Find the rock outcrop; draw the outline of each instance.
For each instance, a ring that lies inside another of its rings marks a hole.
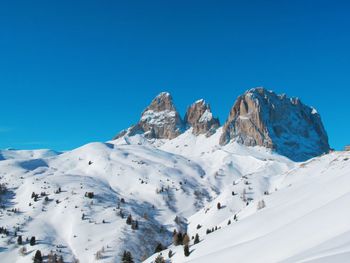
[[[172,98],[170,94],[166,92],[161,92],[158,96],[154,98],[149,106],[144,110],[138,123],[130,128],[119,133],[114,139],[117,139],[125,135],[132,136],[136,134],[144,134],[145,137],[149,139],[172,139],[178,136],[182,132],[184,128],[184,124],[173,103]]]
[[[214,118],[210,108],[210,105],[206,103],[203,99],[201,99],[192,104],[187,110],[184,120],[187,126],[192,127],[192,131],[194,135],[204,134],[208,136],[212,135],[220,125],[218,118]]]
[[[278,153],[288,157],[293,160],[298,161],[303,161],[322,154],[328,152],[330,149],[327,135],[322,123],[320,116],[315,109],[305,105],[297,98],[289,98],[285,95],[278,95],[271,91],[268,91],[263,88],[254,88],[239,96],[231,110],[228,118],[223,127],[223,133],[220,139],[220,144],[225,145],[231,141],[235,141],[248,146],[263,146],[272,149]]]
[[[306,106],[297,98],[289,98],[285,95],[278,95],[263,88],[256,88],[248,91],[238,97],[231,110],[227,120],[222,129],[222,133],[218,144],[225,145],[233,141],[248,146],[262,146],[270,149],[295,161],[303,161],[330,151],[327,134],[323,126],[320,116],[314,108]],[[204,100],[198,100],[187,109],[184,120],[180,116],[169,93],[163,92],[158,95],[144,111],[137,124],[119,133],[114,139],[126,136],[141,134],[147,139],[173,139],[192,127],[192,134],[197,135],[204,134],[208,136],[213,135],[220,125],[218,119],[213,117],[210,107]]]

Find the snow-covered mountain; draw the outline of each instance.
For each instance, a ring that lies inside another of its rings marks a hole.
[[[0,151],[0,195],[1,199],[0,220],[0,262],[30,262],[38,249],[45,257],[51,252],[63,257],[64,262],[122,262],[123,251],[130,251],[135,262],[152,262],[162,257],[169,262],[211,262],[218,260],[225,262],[342,262],[350,257],[350,214],[347,208],[350,196],[350,177],[346,175],[350,170],[350,154],[346,152],[334,152],[303,162],[296,162],[282,155],[288,156],[288,134],[292,132],[291,142],[297,141],[298,147],[293,150],[304,158],[321,154],[328,151],[327,146],[317,143],[317,139],[329,145],[318,113],[293,99],[288,99],[292,105],[287,104],[286,97],[256,88],[243,95],[253,99],[240,110],[232,110],[226,123],[222,128],[212,113],[209,105],[200,99],[188,108],[184,120],[177,111],[170,94],[161,92],[146,109],[137,124],[117,135],[114,140],[103,143],[91,143],[76,149],[62,153],[46,150],[26,151],[6,150]],[[285,107],[286,122],[271,114],[272,120],[266,118],[267,111],[272,105],[276,108]],[[263,136],[261,146],[258,140],[250,145],[243,140],[260,131]],[[184,245],[173,245],[175,229],[177,243],[189,243],[189,256],[184,256]],[[278,124],[282,126],[280,135],[270,133],[269,127]],[[188,234],[189,240],[183,238],[179,241],[179,232]],[[251,124],[258,120],[261,125],[259,129]],[[237,120],[252,118],[249,124]],[[225,134],[229,137],[224,143],[220,142]],[[254,99],[255,93],[259,93],[263,98]],[[36,239],[35,245],[30,242],[33,235]],[[272,142],[270,146],[265,144],[266,139]],[[284,145],[285,152],[281,151],[279,145]],[[310,136],[302,136],[306,130]],[[246,129],[250,125],[255,128]]]
[[[279,95],[260,87],[249,90],[237,98],[222,129],[220,138],[216,144],[224,145],[234,141],[249,146],[262,146],[270,149],[295,161],[304,161],[316,156],[329,152],[328,137],[322,123],[321,118],[316,109],[303,104],[299,98],[289,98],[284,94]],[[141,133],[148,139],[172,139],[191,128],[194,135],[205,134],[210,137],[220,125],[219,120],[213,116],[210,106],[203,100],[198,100],[189,107],[183,121],[180,116],[169,93],[162,92],[155,98],[142,114],[139,122],[126,130],[121,131],[115,138],[116,139],[126,136],[130,137]]]

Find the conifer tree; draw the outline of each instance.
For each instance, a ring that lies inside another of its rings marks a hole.
[[[42,263],[43,261],[42,255],[40,250],[37,250],[33,259],[33,263]]]
[[[196,233],[194,241],[194,244],[196,244],[200,242],[198,233]]]
[[[129,226],[130,225],[132,224],[132,217],[130,214],[127,218],[126,222]]]
[[[189,247],[190,246],[186,245],[184,247],[184,254],[187,258],[190,254]]]
[[[156,258],[154,262],[157,263],[165,263],[165,260],[161,254],[159,254]]]
[[[162,244],[160,243],[158,243],[155,249],[155,253],[162,252],[160,251],[164,250],[164,248]]]
[[[125,249],[122,256],[122,258],[121,262],[124,263],[134,263],[131,253],[129,251],[125,251]]]
[[[33,246],[36,244],[36,240],[35,236],[32,236],[30,240],[30,245]]]
[[[23,242],[22,237],[20,234],[17,239],[17,243],[18,245],[22,245]]]
[[[190,241],[190,239],[187,233],[185,233],[183,237],[182,244],[184,245],[188,245]]]

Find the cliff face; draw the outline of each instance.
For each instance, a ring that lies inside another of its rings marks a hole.
[[[299,161],[306,160],[312,157],[320,155],[329,151],[328,138],[320,117],[316,110],[303,104],[298,98],[287,98],[286,95],[278,95],[271,91],[268,91],[262,88],[255,88],[238,97],[231,110],[227,120],[223,127],[223,133],[220,139],[220,144],[223,145],[233,141],[249,146],[261,146],[273,149],[278,153],[286,156],[293,160]]]
[[[218,118],[214,118],[210,108],[210,105],[208,104],[203,100],[199,100],[194,103],[188,108],[184,119],[186,124],[190,127],[194,128],[193,129],[192,132],[196,135],[202,134],[206,134],[206,136],[209,136],[213,134],[220,125]]]
[[[306,106],[297,98],[289,98],[285,95],[280,95],[262,88],[256,88],[247,91],[236,100],[222,129],[222,133],[218,144],[224,145],[234,141],[247,146],[262,146],[270,149],[295,161],[303,161],[330,151],[327,134],[323,126],[320,116],[314,108]],[[115,139],[125,136],[131,136],[141,134],[148,139],[173,139],[192,127],[192,133],[197,136],[203,134],[210,137],[220,125],[219,120],[213,117],[210,106],[203,100],[198,100],[187,109],[184,120],[180,116],[169,93],[163,92],[154,98],[148,107],[144,110],[138,123],[119,133]]]

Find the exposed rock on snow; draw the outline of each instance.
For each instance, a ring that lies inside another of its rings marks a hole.
[[[330,151],[328,138],[317,110],[304,104],[297,98],[288,98],[285,94],[278,95],[263,88],[254,88],[239,96],[231,110],[222,130],[222,135],[216,144],[225,145],[232,141],[248,146],[262,146],[270,149],[295,161],[303,161]],[[220,125],[218,119],[213,117],[210,106],[203,100],[199,100],[192,104],[187,110],[184,120],[182,120],[173,103],[170,93],[163,92],[157,96],[142,114],[140,121],[135,125],[119,133],[114,139],[130,137],[138,134],[147,139],[174,139],[191,127],[195,136],[203,134],[210,137]]]
[[[152,101],[150,105],[146,108],[142,114],[139,122],[135,125],[131,127],[127,130],[121,132],[114,138],[117,139],[125,135],[132,136],[138,134],[144,134],[145,137],[149,139],[172,139],[179,135],[184,128],[184,124],[173,103],[172,98],[170,94],[166,92],[162,92],[156,97]]]
[[[215,131],[220,125],[219,121],[218,119],[213,117],[210,107],[211,106],[204,101],[205,100],[199,100],[194,103],[188,108],[184,119],[186,124],[194,129],[192,131],[194,135],[205,134],[208,136],[212,135]]]
[[[286,95],[278,95],[263,88],[255,88],[238,97],[223,128],[223,133],[220,139],[220,144],[223,145],[228,143],[232,140],[248,146],[254,146],[258,145],[273,149],[278,153],[288,157],[296,161],[302,161],[320,155],[329,151],[328,137],[322,123],[320,116],[315,109],[305,105],[297,98],[287,98]]]

